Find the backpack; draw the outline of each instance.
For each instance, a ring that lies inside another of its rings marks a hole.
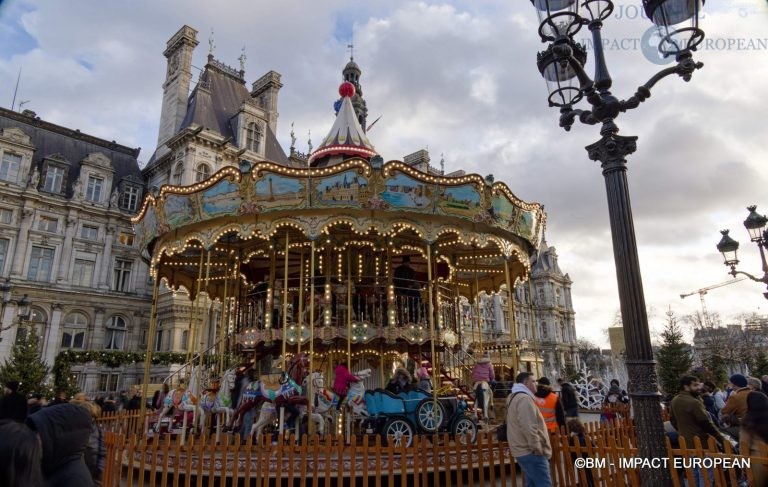
[[[496,437],[499,442],[507,442],[507,424],[505,420],[501,425],[497,427],[496,432]],[[507,403],[507,409],[511,404],[512,400],[516,395],[525,393],[521,392],[516,392],[510,397]]]

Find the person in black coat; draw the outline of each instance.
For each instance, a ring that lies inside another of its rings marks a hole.
[[[27,401],[23,395],[18,392],[19,382],[15,381],[8,381],[5,385],[6,393],[0,400],[0,419],[11,419],[17,422],[23,423],[27,416]]]
[[[26,424],[38,433],[43,449],[42,468],[46,487],[90,487],[94,485],[90,472],[84,460],[84,453],[90,437],[92,421],[91,414],[83,407],[73,404],[61,404],[54,407],[44,408],[27,418]]]
[[[570,383],[566,382],[562,384],[561,389],[560,398],[566,417],[579,417],[579,406],[575,388]]]

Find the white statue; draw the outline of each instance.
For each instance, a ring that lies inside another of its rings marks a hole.
[[[118,207],[119,197],[119,190],[116,188],[112,193],[111,195],[109,204],[110,208],[116,208]]]
[[[30,177],[29,184],[30,188],[37,189],[38,186],[40,181],[40,173],[37,167],[35,167]]]

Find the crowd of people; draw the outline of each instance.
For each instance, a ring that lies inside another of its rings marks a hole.
[[[91,401],[81,392],[68,401],[64,392],[57,393],[55,398],[46,404],[40,395],[34,395],[28,399],[18,391],[19,383],[15,381],[5,383],[5,392],[0,401],[0,486],[59,487],[75,487],[100,486],[106,454],[103,433],[96,420],[102,414],[102,407]]]

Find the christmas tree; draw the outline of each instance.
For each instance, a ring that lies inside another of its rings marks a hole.
[[[20,325],[15,345],[13,347],[11,355],[0,368],[0,382],[4,383],[8,381],[18,381],[20,384],[18,392],[26,396],[33,393],[44,393],[47,389],[44,383],[49,370],[48,366],[41,360],[39,350],[39,337],[33,328]]]
[[[679,389],[679,379],[691,369],[692,363],[692,358],[689,352],[690,346],[683,341],[682,331],[677,323],[677,319],[671,310],[666,313],[667,317],[667,323],[664,330],[661,334],[662,339],[662,343],[656,355],[657,365],[660,384],[666,396],[671,396],[676,394]]]

